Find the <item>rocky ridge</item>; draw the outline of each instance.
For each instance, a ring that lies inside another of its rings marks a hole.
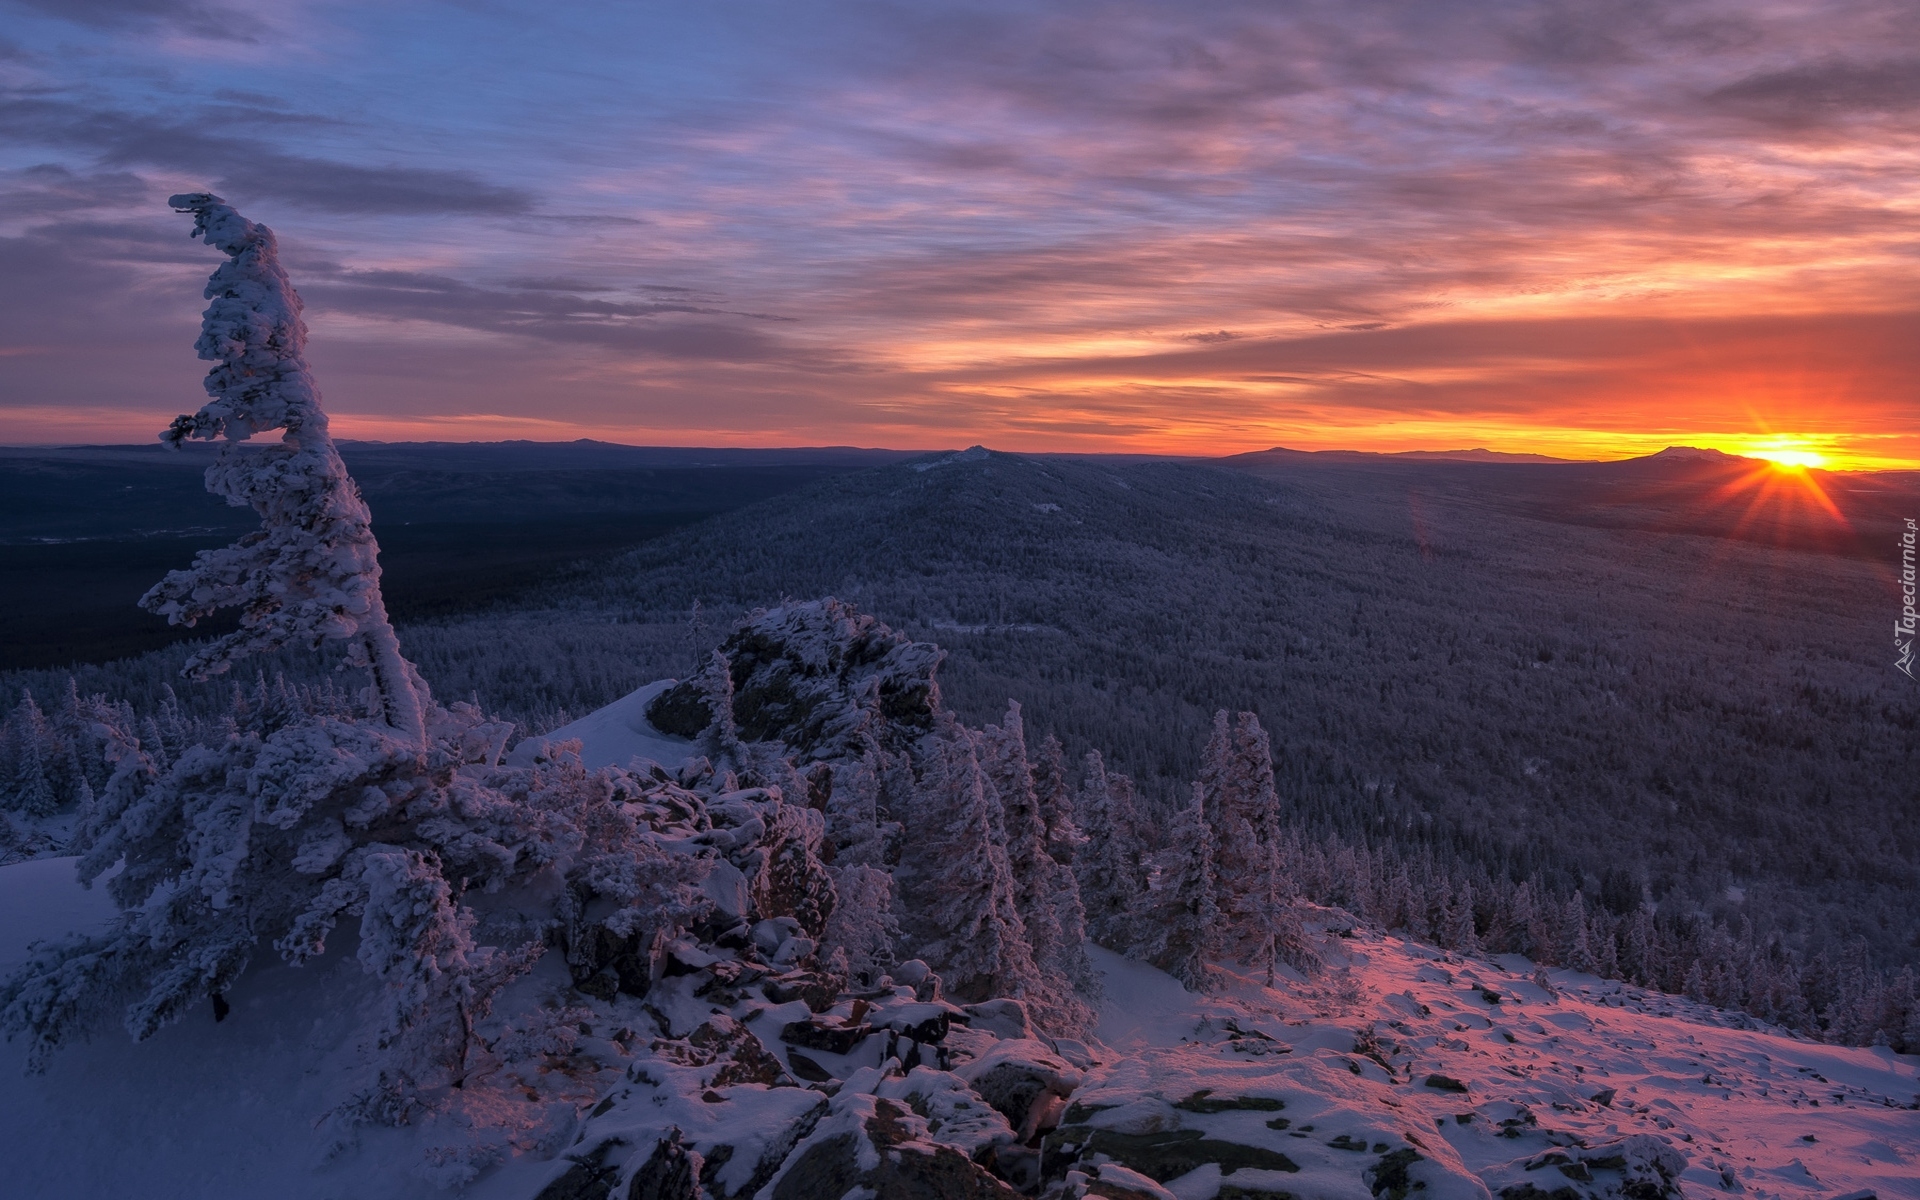
[[[820,938],[834,906],[826,817],[833,772],[863,745],[908,746],[938,715],[937,653],[831,602],[762,613],[734,636],[705,677],[663,692],[648,712],[665,723],[725,694],[754,762],[812,763],[828,769],[741,783],[698,757],[676,770],[636,761],[626,774],[642,786],[626,805],[668,851],[698,862],[702,916],[650,946],[593,921],[588,897],[567,943],[575,985],[625,1053],[619,1082],[592,1108],[533,1200],[786,1200],[859,1196],[893,1200],[1100,1196],[1116,1200],[1276,1200],[1285,1197],[1661,1200],[1704,1178],[1730,1190],[1743,1177],[1722,1133],[1690,1130],[1638,1093],[1631,1053],[1570,1064],[1553,1058],[1566,1031],[1595,1035],[1595,1007],[1668,1021],[1671,1029],[1726,1030],[1713,1010],[1615,984],[1576,1001],[1525,965],[1466,960],[1369,931],[1337,910],[1316,910],[1310,936],[1327,972],[1266,987],[1231,976],[1222,995],[1192,996],[1158,971],[1100,952],[1110,992],[1097,1039],[1048,1036],[1017,999],[955,1004],[923,962],[904,962],[870,988],[855,988],[821,961]],[[1889,1088],[1872,1099],[1889,1118],[1910,1100]],[[699,735],[715,738],[711,710]]]

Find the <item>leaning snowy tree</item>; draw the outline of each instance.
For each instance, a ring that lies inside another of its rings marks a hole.
[[[511,726],[488,721],[470,704],[441,709],[401,650],[381,599],[377,550],[367,509],[335,450],[304,355],[300,303],[277,259],[274,235],[210,194],[185,194],[170,203],[195,217],[195,233],[229,257],[211,276],[199,355],[214,362],[205,384],[211,401],[161,436],[176,447],[189,438],[225,439],[207,487],[260,513],[262,528],[168,576],[142,603],[186,625],[225,607],[241,608],[240,628],[192,657],[189,673],[205,678],[245,655],[293,644],[342,644],[345,664],[368,673],[364,719],[312,715],[268,732],[232,730],[221,745],[186,746],[167,758],[116,726],[96,726],[115,768],[79,832],[83,884],[125,864],[106,884],[122,915],[108,931],[48,945],[0,989],[0,1026],[32,1035],[36,1064],[61,1042],[86,1032],[103,1006],[128,1000],[124,1024],[140,1039],[212,998],[214,1011],[264,942],[293,964],[316,957],[341,919],[359,918],[359,960],[385,992],[379,1082],[353,1106],[359,1114],[401,1120],[436,1089],[462,1086],[473,1064],[475,1028],[504,984],[529,968],[541,945],[479,946],[464,893],[500,889],[552,863],[564,870],[578,849],[585,806],[609,804],[607,787],[574,781],[562,764],[513,770],[498,765]],[[278,442],[248,444],[278,430]]]
[[[241,627],[190,658],[187,672],[201,679],[226,672],[237,658],[299,641],[315,649],[327,641],[344,642],[348,661],[371,675],[365,696],[371,715],[423,744],[429,691],[401,650],[381,597],[377,546],[368,508],[338,455],[304,353],[306,335],[301,303],[278,259],[275,235],[208,193],[172,196],[170,205],[195,217],[194,234],[230,256],[211,276],[204,295],[211,300],[195,350],[214,364],[203,384],[211,399],[195,413],[178,417],[160,439],[176,449],[189,439],[225,440],[216,462],[206,471],[207,490],[259,513],[263,527],[229,547],[199,553],[190,569],[172,571],[139,602],[171,623],[189,626],[221,609],[239,607]],[[279,443],[249,447],[249,439],[278,429]]]

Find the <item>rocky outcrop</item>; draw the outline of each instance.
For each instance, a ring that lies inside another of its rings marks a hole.
[[[1047,1138],[1048,1150],[1054,1154],[1103,1155],[1161,1184],[1207,1164],[1217,1165],[1225,1176],[1246,1168],[1294,1173],[1300,1168],[1284,1154],[1261,1147],[1211,1138],[1201,1129],[1180,1129],[1138,1134],[1072,1125],[1058,1130]]]
[[[1518,1163],[1519,1171],[1529,1177],[1497,1188],[1500,1200],[1671,1200],[1680,1195],[1678,1180],[1689,1160],[1669,1143],[1653,1135],[1637,1134],[1604,1144],[1561,1146]]]
[[[695,1166],[683,1141],[681,1131],[676,1128],[659,1141],[647,1159],[629,1182],[624,1200],[698,1200]]]
[[[930,1139],[927,1123],[904,1104],[885,1098],[858,1096],[841,1110],[848,1118],[831,1132],[801,1148],[772,1191],[773,1200],[816,1200],[855,1193],[874,1196],[878,1200],[1017,1200],[1018,1192],[955,1149]]]
[[[1084,1076],[1043,1044],[1029,1039],[999,1041],[986,1053],[956,1072],[977,1094],[1010,1122],[1024,1144],[1042,1130],[1056,1127],[1070,1097]]]
[[[917,643],[846,604],[831,598],[753,613],[723,644],[716,659],[702,674],[663,691],[647,707],[646,718],[657,730],[679,736],[700,737],[715,721],[711,696],[727,690],[716,676],[723,662],[730,684],[733,723],[742,741],[782,744],[796,763],[857,757],[868,739],[887,752],[901,753],[933,728],[940,701],[935,674],[944,652],[931,643]]]

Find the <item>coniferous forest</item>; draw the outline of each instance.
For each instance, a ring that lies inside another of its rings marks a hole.
[[[1886,605],[1883,564],[1814,547],[1551,520],[1537,505],[1539,467],[1467,463],[1124,463],[968,451],[838,475],[674,532],[471,616],[408,626],[406,643],[439,694],[463,697],[529,733],[555,727],[654,678],[690,674],[748,609],[830,594],[945,649],[943,693],[964,721],[985,727],[1017,699],[1027,728],[1059,740],[1074,777],[1121,772],[1142,876],[1182,817],[1220,711],[1255,713],[1269,736],[1293,891],[1444,943],[1510,950],[1688,994],[1851,1042],[1908,1038],[1917,949],[1915,695],[1872,657]],[[285,652],[240,675],[193,687],[176,678],[183,648],[70,671],[16,672],[4,744],[13,813],[58,813],[106,784],[102,744],[84,731],[104,704],[170,754],[229,728],[270,729],[298,714],[348,711],[353,701],[322,662]],[[1526,472],[1527,508],[1501,502],[1511,472]],[[13,829],[15,854],[53,835]]]

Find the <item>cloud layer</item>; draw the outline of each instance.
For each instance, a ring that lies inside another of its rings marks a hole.
[[[195,401],[189,336],[207,256],[158,205],[169,191],[210,186],[280,231],[315,332],[314,353],[344,428],[672,442],[791,442],[1233,451],[1267,445],[1493,446],[1595,454],[1766,437],[1806,438],[1854,461],[1920,461],[1920,422],[1910,421],[1920,301],[1911,282],[1920,232],[1920,58],[1920,9],[1890,0],[1796,4],[1381,0],[1375,3],[739,5],[699,14],[680,6],[358,5],[246,9],[146,0],[59,5],[3,0],[14,16],[0,64],[0,404],[14,409],[12,440],[139,435]]]

